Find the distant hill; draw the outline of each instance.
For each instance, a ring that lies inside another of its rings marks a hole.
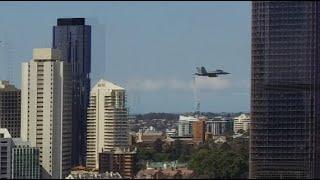
[[[148,113],[146,114],[137,114],[136,117],[137,120],[144,120],[161,119],[174,120],[178,120],[179,118],[179,114],[167,113]]]
[[[179,115],[181,114],[186,115],[191,115],[195,114],[192,112],[180,113],[156,113],[150,112],[152,113],[142,114],[137,114],[135,115],[137,120],[147,120],[158,119],[175,120],[175,121],[179,119]],[[247,113],[245,112],[240,112],[230,113],[224,112],[218,113],[206,112],[202,112],[201,114],[210,118],[213,117],[218,116],[231,117],[238,116],[243,113]]]

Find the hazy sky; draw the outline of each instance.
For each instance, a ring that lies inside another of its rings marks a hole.
[[[158,112],[180,112],[195,111],[195,102],[193,86],[193,76],[196,66],[206,66],[208,70],[222,69],[232,74],[217,78],[197,78],[196,83],[198,97],[201,99],[201,111],[224,112],[249,111],[250,99],[250,38],[251,6],[250,2],[91,2],[0,2],[0,41],[4,41],[0,47],[0,79],[10,79],[20,88],[21,62],[28,61],[32,58],[32,48],[51,47],[52,37],[52,26],[56,24],[56,19],[64,17],[83,17],[87,18],[87,24],[92,25],[92,85],[101,78],[111,81],[127,89],[129,109],[133,113]]]

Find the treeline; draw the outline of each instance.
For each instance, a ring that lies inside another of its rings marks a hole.
[[[176,120],[180,119],[179,118],[179,114],[171,113],[148,113],[146,114],[136,114],[136,118],[139,120],[144,120],[159,119]],[[238,116],[245,112],[229,113],[224,113],[226,112],[218,113],[206,112],[202,112],[201,115],[203,115],[207,117],[212,118],[218,116],[224,116],[229,117]],[[188,112],[186,113],[181,113],[184,115],[194,115],[194,112]]]
[[[178,120],[179,118],[179,114],[167,113],[148,113],[146,114],[137,114],[136,117],[137,120],[144,120],[161,119],[174,120]]]
[[[196,174],[196,178],[207,179],[244,179],[248,178],[249,164],[248,166],[249,152],[249,142],[247,138],[240,137],[235,139],[229,138],[228,137],[227,142],[220,144],[215,143],[212,139],[199,146],[193,146],[186,144],[179,140],[175,141],[172,145],[167,144],[159,139],[154,142],[152,146],[138,146],[138,151],[137,153],[139,161],[139,169],[145,167],[146,161],[162,162],[167,161],[174,161],[176,160],[181,163],[186,163],[190,169],[194,170]]]

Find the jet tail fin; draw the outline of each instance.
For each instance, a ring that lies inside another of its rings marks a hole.
[[[207,72],[205,68],[206,67],[201,67],[201,73],[206,74],[207,74]]]
[[[201,74],[202,72],[201,73],[201,68],[200,67],[196,67],[198,73]]]

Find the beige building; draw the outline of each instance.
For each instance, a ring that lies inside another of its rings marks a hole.
[[[61,61],[59,51],[55,49],[45,48],[33,50],[33,58],[30,62],[22,63],[21,96],[21,136],[22,140],[30,142],[32,147],[39,147],[40,152],[41,178],[53,178],[57,179],[66,177],[69,174],[71,166],[71,145],[72,113],[71,108],[72,102],[71,71],[71,67],[68,63]]]
[[[124,88],[118,86],[110,82],[104,80],[100,80],[93,88],[90,95],[90,104],[87,113],[87,147],[86,166],[90,168],[99,168],[99,153],[106,151],[111,151],[118,147],[123,147],[128,146],[129,142],[129,133],[128,118],[126,104],[126,99],[125,92]]]
[[[245,131],[249,131],[248,130],[250,126],[250,116],[245,114],[241,114],[240,116],[234,118],[234,126],[233,130],[235,134],[236,133],[241,129]]]

